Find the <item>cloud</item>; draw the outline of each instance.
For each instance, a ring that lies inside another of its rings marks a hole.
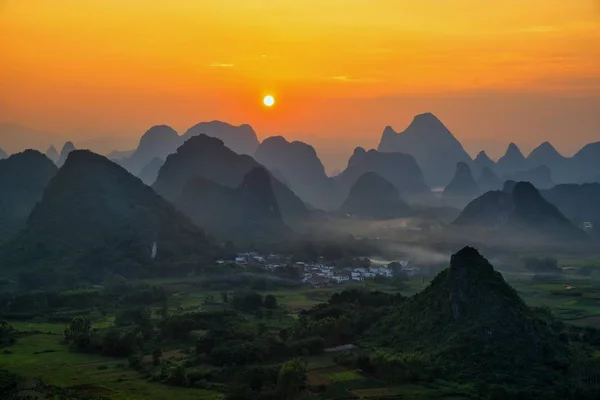
[[[352,77],[345,75],[341,75],[337,76],[334,76],[329,78],[329,80],[333,80],[338,82],[351,83],[372,83],[377,82],[377,80],[373,78],[360,78]]]
[[[233,68],[235,64],[231,63],[220,63],[216,62],[210,64],[209,67],[214,68]]]

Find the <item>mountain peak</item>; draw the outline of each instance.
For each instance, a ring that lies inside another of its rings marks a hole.
[[[484,150],[481,150],[476,156],[474,161],[478,162],[485,161],[492,161],[491,159]]]
[[[478,250],[470,246],[466,246],[451,256],[450,269],[459,275],[462,275],[461,270],[477,268],[488,273],[493,273],[494,270],[491,264],[480,254]]]
[[[254,154],[259,145],[259,142],[255,131],[250,125],[244,124],[237,126],[222,121],[214,120],[209,122],[201,122],[188,129],[182,136],[183,141],[197,135],[202,134],[220,139],[226,144],[228,148],[239,154],[245,154],[250,155]]]
[[[410,207],[401,199],[397,190],[392,183],[385,179],[375,172],[369,171],[360,176],[350,190],[349,195],[340,209],[343,212],[354,216],[379,219],[385,219],[403,217],[408,215],[410,211]]]
[[[450,184],[444,189],[444,194],[446,195],[462,197],[469,197],[475,195],[479,192],[479,188],[473,177],[471,170],[466,162],[457,162],[455,174]]]
[[[67,141],[63,146],[60,153],[57,163],[59,167],[63,165],[65,162],[69,154],[76,149],[74,145],[71,141]]]
[[[429,112],[414,116],[410,126],[416,126],[421,129],[425,129],[420,133],[425,134],[430,134],[435,133],[439,130],[443,130],[450,133],[444,124],[433,114]]]
[[[383,132],[383,136],[394,136],[398,134],[396,133],[392,127],[388,125],[388,126],[385,127]]]
[[[516,155],[523,156],[521,151],[519,147],[513,142],[511,142],[508,146],[507,148],[506,155],[512,154]]]
[[[150,145],[155,142],[160,141],[164,141],[176,139],[179,137],[178,133],[171,127],[167,125],[155,125],[150,128],[144,133],[140,139],[138,147]]]
[[[377,150],[381,152],[401,153],[408,154],[414,157],[422,170],[427,184],[432,187],[445,187],[451,179],[457,161],[472,162],[471,158],[460,143],[443,123],[432,113],[423,113],[415,116],[407,128],[401,133],[392,135],[392,129],[385,129]]]

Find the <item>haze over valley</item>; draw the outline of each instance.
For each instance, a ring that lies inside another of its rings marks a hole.
[[[600,4],[591,0],[482,2],[463,0],[246,1],[57,0],[52,2],[0,0],[0,54],[0,218],[0,399],[14,400],[376,400],[380,399],[489,400],[597,400],[600,392]]]

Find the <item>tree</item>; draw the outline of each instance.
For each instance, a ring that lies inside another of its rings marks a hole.
[[[155,348],[152,354],[153,364],[153,365],[157,366],[160,365],[160,360],[163,354],[160,348]]]
[[[271,294],[270,294],[266,296],[264,302],[264,307],[270,309],[276,309],[277,307],[277,301],[275,296]]]
[[[224,303],[228,303],[228,293],[226,292],[221,292],[221,296],[223,304]]]
[[[90,318],[78,316],[73,318],[69,326],[65,329],[64,334],[64,338],[65,342],[69,344],[73,344],[77,349],[83,349],[87,347],[90,341],[91,323],[89,319]]]
[[[234,309],[245,312],[254,312],[259,309],[263,306],[263,300],[262,296],[258,293],[254,292],[238,292],[233,295],[232,305]]]
[[[304,362],[297,358],[285,362],[279,371],[277,384],[283,399],[293,399],[300,391],[304,384],[305,380],[306,367]]]

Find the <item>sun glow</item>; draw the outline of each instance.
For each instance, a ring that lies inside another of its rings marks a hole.
[[[264,97],[263,100],[264,105],[268,107],[272,107],[275,103],[275,99],[272,95],[268,95]]]

